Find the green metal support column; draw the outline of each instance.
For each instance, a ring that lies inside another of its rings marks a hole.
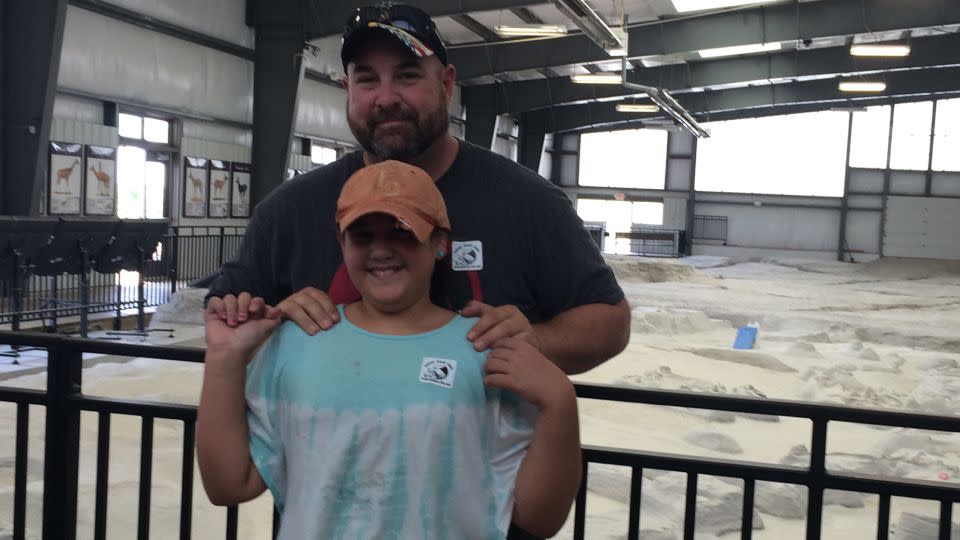
[[[307,38],[305,27],[308,0],[247,0],[246,23],[255,28],[253,121],[251,202],[255,206],[284,181],[292,142],[297,109],[299,88],[304,76],[303,51]]]
[[[0,215],[38,215],[41,210],[41,197],[47,161],[47,146],[49,140],[68,0],[1,0],[0,5],[0,98],[0,121],[2,128],[0,136]]]
[[[488,149],[492,149],[498,122],[496,94],[494,89],[486,89],[480,92],[471,91],[470,87],[464,87],[462,93],[462,103],[466,111],[465,139],[469,142]]]
[[[254,205],[264,200],[269,193],[284,181],[291,144],[297,108],[299,87],[304,71],[302,52],[305,43],[300,25],[258,25],[256,27],[256,47],[255,51],[252,159],[253,172],[252,199]]]
[[[542,156],[546,131],[544,113],[543,109],[520,114],[520,128],[518,150],[518,159],[520,163],[535,172],[539,170],[540,161]]]

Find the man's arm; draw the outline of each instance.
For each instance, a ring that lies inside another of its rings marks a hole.
[[[533,325],[534,343],[546,357],[550,359],[567,374],[578,374],[590,370],[623,351],[629,341],[631,313],[626,299],[615,305],[601,304],[589,304],[576,307],[560,313],[550,320],[540,324]]]
[[[630,329],[630,309],[625,299],[616,304],[586,304],[562,312],[547,322],[531,325],[519,309],[511,305],[494,307],[480,302],[472,301],[460,311],[465,317],[480,317],[467,336],[477,351],[482,351],[509,337],[519,337],[533,344],[567,374],[575,374],[587,371],[620,353],[629,341]]]

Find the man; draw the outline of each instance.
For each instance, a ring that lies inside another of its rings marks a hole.
[[[346,179],[362,166],[393,158],[421,167],[435,179],[448,207],[453,229],[449,256],[455,278],[434,294],[437,299],[468,316],[481,317],[468,336],[477,350],[484,350],[504,336],[522,333],[568,374],[585,372],[622,351],[628,341],[630,313],[622,292],[564,193],[531,171],[499,155],[457,139],[448,133],[448,110],[456,78],[456,68],[446,62],[446,52],[431,18],[411,5],[359,7],[346,23],[341,51],[349,126],[363,149],[284,184],[257,206],[236,260],[226,263],[212,286],[208,308],[232,325],[243,322],[250,313],[266,309],[262,303],[251,304],[251,297],[261,297],[310,334],[329,328],[339,320],[335,305],[356,300],[356,291],[345,272],[334,232],[335,202]]]

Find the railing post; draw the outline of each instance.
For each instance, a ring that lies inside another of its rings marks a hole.
[[[177,291],[179,255],[179,235],[178,228],[174,227],[172,230],[171,245],[171,254],[169,275],[171,283],[171,294]]]
[[[47,372],[47,391],[48,399],[45,424],[43,522],[42,536],[44,540],[75,540],[76,536],[80,424],[80,412],[71,401],[71,397],[81,392],[82,353],[79,349],[57,346],[48,349]]]
[[[218,263],[217,267],[218,271],[222,266],[224,261],[224,251],[225,231],[225,227],[220,227],[220,231],[218,243]]]
[[[819,540],[821,536],[824,487],[826,476],[826,469],[825,465],[826,455],[828,420],[822,416],[813,416],[812,421],[812,433],[810,457],[810,483],[808,487],[808,503],[806,533],[806,540]]]

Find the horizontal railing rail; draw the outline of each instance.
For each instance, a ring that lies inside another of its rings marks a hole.
[[[833,472],[826,468],[828,423],[837,422],[960,433],[960,416],[945,416],[804,402],[589,384],[575,384],[578,398],[639,404],[724,411],[805,419],[811,422],[810,462],[807,466],[773,464],[585,445],[583,449],[583,478],[574,509],[573,535],[576,540],[586,538],[587,483],[590,464],[616,465],[630,468],[630,494],[627,521],[629,539],[639,539],[644,469],[687,473],[684,501],[684,539],[694,539],[699,477],[707,475],[741,479],[744,487],[741,517],[741,538],[751,540],[756,482],[773,482],[807,487],[806,537],[811,540],[821,537],[824,489],[878,494],[877,539],[888,539],[891,496],[924,499],[939,502],[938,540],[950,540],[953,504],[960,503],[960,489],[948,483],[874,476],[842,471]],[[106,538],[110,419],[112,415],[138,416],[143,419],[141,434],[140,489],[138,504],[138,539],[149,537],[150,505],[150,483],[152,475],[153,420],[168,419],[183,422],[180,539],[187,539],[191,536],[194,434],[197,409],[191,405],[86,396],[81,393],[81,353],[161,359],[198,363],[203,362],[203,349],[172,346],[157,346],[0,331],[0,344],[43,348],[48,351],[48,389],[44,391],[0,387],[0,401],[17,404],[14,516],[14,540],[25,538],[26,450],[29,405],[47,407],[44,475],[43,538],[69,540],[76,538],[76,503],[79,445],[79,411],[91,411],[99,414],[95,519],[95,539]],[[227,540],[237,538],[238,508],[232,507],[227,510]],[[278,520],[274,513],[274,537]]]
[[[165,303],[174,291],[215,272],[238,252],[243,235],[238,229],[227,227],[204,228],[198,233],[195,229],[174,227],[158,242],[158,247],[150,259],[144,261],[141,276],[143,284],[143,297],[141,298],[137,280],[123,279],[121,273],[103,273],[91,270],[85,274],[65,273],[54,275],[34,275],[28,266],[16,266],[13,272],[3,267],[4,273],[0,274],[0,324],[10,324],[15,331],[22,322],[41,321],[52,330],[57,330],[58,318],[99,313],[114,313],[114,329],[119,329],[122,310],[155,307]]]

